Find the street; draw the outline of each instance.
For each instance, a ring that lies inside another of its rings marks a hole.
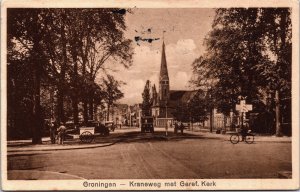
[[[154,137],[150,134],[146,134],[141,137],[139,132],[133,132],[128,139],[122,141],[110,146],[96,148],[71,150],[53,151],[36,151],[23,154],[8,154],[8,179],[60,179],[57,174],[63,175],[67,175],[87,179],[169,179],[176,178],[180,179],[199,178],[277,178],[280,171],[292,171],[291,154],[291,142],[254,142],[254,144],[247,144],[243,142],[235,145],[231,144],[226,138],[230,136],[228,135],[222,137],[206,136],[206,134],[201,134],[169,137],[173,139],[163,139],[163,137]],[[48,177],[35,176],[38,178],[28,178],[28,174],[17,174],[26,172],[28,170],[40,173],[35,175],[44,175],[41,173],[58,173],[56,174],[48,174]],[[163,132],[159,132],[158,135],[163,135]]]

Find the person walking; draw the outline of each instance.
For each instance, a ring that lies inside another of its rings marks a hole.
[[[177,135],[178,130],[179,126],[177,121],[175,121],[174,129],[174,133]]]
[[[183,135],[184,126],[182,122],[181,121],[180,126],[181,134]]]
[[[170,123],[172,123],[168,120],[167,120],[165,129],[166,133],[165,133],[167,138],[168,135],[168,130],[170,126]]]
[[[56,127],[52,121],[51,121],[49,125],[50,137],[51,143],[54,144],[55,144],[56,140],[56,130],[57,132]]]
[[[61,121],[60,126],[57,131],[58,131],[58,134],[59,144],[64,144],[65,137],[66,127],[64,126],[64,122],[63,124]]]

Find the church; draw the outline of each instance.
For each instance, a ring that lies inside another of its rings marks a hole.
[[[154,119],[155,126],[165,126],[167,121],[169,120],[173,122],[174,118],[173,113],[178,103],[183,102],[183,103],[188,102],[197,94],[197,91],[177,90],[171,90],[170,87],[170,82],[169,78],[167,62],[165,50],[165,45],[163,41],[162,50],[161,63],[159,77],[159,83],[158,92],[157,92],[155,84],[153,86],[151,92],[152,92],[151,96],[152,100],[152,115]]]

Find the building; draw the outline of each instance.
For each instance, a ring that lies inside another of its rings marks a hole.
[[[115,124],[122,125],[124,124],[126,117],[127,110],[128,106],[127,104],[115,104],[110,107],[109,113],[108,115],[107,107],[104,111],[104,116],[105,118],[101,120],[103,121],[113,121]]]
[[[157,92],[155,84],[153,86],[151,91],[152,105],[152,115],[155,119],[155,125],[158,126],[165,126],[168,120],[169,120],[173,121],[174,119],[173,113],[175,109],[177,104],[182,102],[185,103],[190,101],[197,93],[196,89],[192,91],[184,90],[171,90],[170,87],[170,82],[169,78],[167,62],[165,50],[165,45],[163,41],[162,50],[161,65],[160,69],[159,78],[159,83],[158,92]]]

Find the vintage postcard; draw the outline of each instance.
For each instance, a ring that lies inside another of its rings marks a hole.
[[[7,0],[1,2],[1,190],[8,190],[291,190],[299,189],[299,2],[295,0],[231,0],[190,0],[186,1],[168,0],[97,1],[39,0]]]

